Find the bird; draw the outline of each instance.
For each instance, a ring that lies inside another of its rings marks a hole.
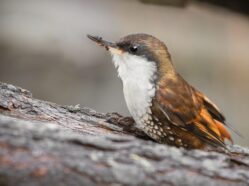
[[[88,38],[106,49],[111,54],[114,65],[118,72],[118,76],[122,79],[124,97],[129,111],[135,122],[137,127],[146,133],[146,134],[155,141],[162,144],[166,144],[180,148],[191,149],[221,148],[226,149],[226,139],[232,142],[231,135],[228,130],[225,118],[218,107],[206,96],[201,92],[189,84],[176,70],[172,62],[171,56],[165,43],[151,35],[142,33],[128,35],[115,42],[110,42],[105,40],[98,36],[87,35]]]

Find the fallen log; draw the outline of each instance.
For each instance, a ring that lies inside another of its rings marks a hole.
[[[120,115],[116,113],[99,113],[91,109],[78,106],[63,106],[33,98],[30,92],[18,87],[0,82],[0,185],[20,186],[61,185],[79,186],[86,185],[111,185],[115,186],[124,185],[187,185],[191,186],[198,185],[206,186],[231,185],[249,185],[249,149],[237,145],[229,146],[231,153],[227,154],[222,152],[180,149],[156,143],[149,138],[142,132],[132,125],[132,119]]]

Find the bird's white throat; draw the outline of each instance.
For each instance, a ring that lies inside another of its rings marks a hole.
[[[126,52],[122,54],[117,54],[111,51],[110,51],[112,55],[114,64],[118,71],[118,76],[122,79],[123,85],[123,90],[126,103],[129,111],[135,120],[138,125],[143,125],[139,121],[146,115],[151,112],[150,107],[152,103],[152,99],[155,95],[156,88],[154,82],[156,78],[156,70],[157,70],[155,62],[151,61],[147,61],[145,58],[138,56],[133,55]]]

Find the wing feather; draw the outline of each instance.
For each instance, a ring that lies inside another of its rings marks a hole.
[[[216,124],[214,120],[215,119],[219,121],[224,120],[224,116],[218,113],[220,113],[216,106],[209,105],[210,109],[206,109],[204,103],[197,94],[195,89],[188,84],[184,79],[178,75],[174,77],[167,78],[158,86],[157,97],[159,107],[161,111],[169,122],[174,125],[181,127],[199,137],[200,139],[208,144],[216,147],[219,146],[225,147],[224,141]],[[213,120],[213,115],[215,116]]]
[[[216,105],[207,97],[200,92],[198,91],[196,92],[197,94],[197,96],[201,98],[205,106],[208,111],[212,116],[212,117],[218,121],[219,121],[225,124],[224,121],[225,123],[225,118],[224,116]]]

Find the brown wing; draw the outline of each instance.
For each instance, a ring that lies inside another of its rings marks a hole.
[[[214,119],[225,124],[224,121],[225,123],[225,118],[217,106],[207,97],[200,92],[198,91],[196,91],[196,92],[199,98],[200,97],[202,99],[205,106],[208,111]]]
[[[224,143],[218,128],[215,122],[212,117],[206,109],[204,105],[202,100],[196,93],[195,89],[188,84],[182,77],[178,75],[173,75],[175,76],[166,77],[159,83],[156,97],[157,97],[159,107],[167,119],[174,125],[181,127],[185,130],[187,130],[200,138],[204,142],[210,145],[215,146],[220,146],[225,147]]]
[[[226,125],[225,120],[225,118],[217,106],[208,98],[200,92],[198,91],[196,91],[198,97],[202,100],[205,107],[209,113],[213,118],[220,133],[222,138],[226,138],[232,142],[233,144],[233,141],[230,134],[227,129],[226,129],[224,125]],[[232,130],[236,131],[234,132],[239,134],[237,135],[241,135],[234,129]]]

